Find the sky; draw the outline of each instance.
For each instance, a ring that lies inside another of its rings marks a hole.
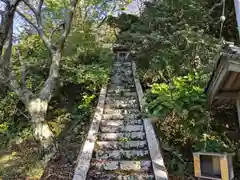
[[[138,3],[140,3],[140,1],[138,0],[132,0],[134,1],[125,8],[128,10],[124,11],[124,12],[128,14],[132,14],[139,15],[140,11],[139,13]]]

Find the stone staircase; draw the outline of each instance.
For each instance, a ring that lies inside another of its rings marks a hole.
[[[120,53],[120,55],[113,64],[112,71],[112,76],[105,95],[105,100],[103,105],[101,117],[98,124],[95,129],[99,129],[97,133],[92,133],[92,136],[96,136],[94,140],[90,141],[92,145],[86,146],[93,149],[93,152],[84,156],[81,153],[78,168],[77,166],[73,180],[149,180],[158,179],[160,178],[155,178],[156,174],[153,167],[146,135],[144,123],[141,116],[140,107],[133,74],[131,60],[123,53],[122,57]],[[86,163],[87,159],[91,162]]]

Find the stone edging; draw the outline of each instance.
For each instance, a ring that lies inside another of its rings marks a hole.
[[[99,129],[100,123],[101,121],[104,108],[105,100],[106,96],[107,88],[105,85],[101,90],[100,95],[98,100],[98,104],[96,108],[90,128],[88,134],[87,138],[84,143],[82,148],[78,156],[77,165],[75,169],[73,180],[85,180],[90,166],[91,158],[92,160],[92,155],[94,148],[95,143]]]
[[[168,174],[166,168],[164,164],[163,157],[160,150],[160,146],[158,141],[152,124],[150,120],[148,119],[144,119],[143,121],[146,134],[147,142],[148,142],[148,146],[153,167],[155,178],[157,180],[168,180]],[[135,84],[138,97],[139,101],[140,108],[143,113],[144,110],[144,105],[145,103],[143,91],[139,80],[136,75],[136,65],[134,61],[132,64],[132,68],[134,79]]]

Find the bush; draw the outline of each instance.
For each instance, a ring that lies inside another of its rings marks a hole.
[[[171,161],[168,163],[170,172],[178,173],[183,172],[182,176],[185,171],[181,170],[184,163],[187,167],[187,162],[192,161],[192,152],[198,151],[217,152],[232,152],[231,146],[223,140],[221,136],[216,132],[212,130],[212,125],[213,122],[208,108],[206,95],[201,87],[201,85],[207,77],[197,73],[191,73],[186,76],[175,77],[170,83],[153,84],[151,91],[147,93],[146,100],[147,104],[146,109],[150,116],[156,116],[159,120],[155,123],[155,127],[164,148],[174,154],[166,162]],[[178,161],[181,155],[182,161]],[[186,172],[192,172],[188,168]],[[171,165],[172,163],[176,166]],[[174,167],[179,166],[178,168]]]

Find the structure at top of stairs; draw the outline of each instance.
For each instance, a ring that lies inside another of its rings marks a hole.
[[[129,53],[118,48],[118,55],[116,61],[113,63],[111,79],[107,87],[103,88],[100,94],[99,100],[89,133],[84,145],[80,153],[78,162],[73,179],[76,180],[146,180],[167,180],[168,176],[164,165],[163,160],[157,139],[150,121],[141,117],[141,113],[144,101],[143,100],[143,94],[141,86],[135,74],[136,66],[128,57]]]
[[[230,104],[236,104],[237,109],[238,113],[239,126],[240,128],[240,47],[236,46],[232,43],[226,43],[219,51],[216,57],[216,66],[214,70],[211,78],[208,84],[207,91],[208,97],[208,101],[211,106],[220,106]]]

